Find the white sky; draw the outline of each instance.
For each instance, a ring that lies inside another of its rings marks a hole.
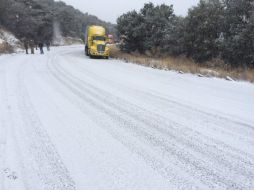
[[[122,14],[132,10],[134,9],[138,10],[143,7],[144,3],[148,2],[152,2],[155,4],[160,4],[165,3],[169,5],[173,4],[174,6],[175,14],[185,16],[187,13],[189,8],[196,4],[200,1],[198,0],[61,0],[63,1],[70,5],[72,5],[76,8],[83,12],[88,12],[88,13],[96,16],[101,19],[105,21],[110,21],[108,22],[116,23],[116,19]]]

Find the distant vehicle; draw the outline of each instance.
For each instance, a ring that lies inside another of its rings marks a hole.
[[[107,40],[109,44],[114,44],[115,43],[114,36],[112,34],[108,34],[108,39]]]
[[[107,42],[106,29],[104,28],[105,27],[92,25],[93,26],[88,26],[86,32],[86,37],[85,53],[87,56],[94,57],[98,57],[109,58],[109,47],[106,46]]]

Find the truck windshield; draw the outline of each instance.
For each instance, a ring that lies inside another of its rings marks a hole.
[[[101,36],[95,36],[93,39],[93,40],[104,41],[106,40],[105,37]]]

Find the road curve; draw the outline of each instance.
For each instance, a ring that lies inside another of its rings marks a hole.
[[[130,190],[207,189],[236,189],[251,190],[254,186],[254,102],[254,84],[243,82],[231,82],[220,79],[202,78],[187,74],[182,75],[175,72],[156,70],[115,60],[89,59],[84,55],[82,46],[57,47],[43,55],[24,55],[20,54],[0,56],[0,182],[0,189],[7,190],[59,190],[108,189],[113,190],[126,189]]]

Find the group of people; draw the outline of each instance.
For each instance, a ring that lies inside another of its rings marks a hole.
[[[33,40],[24,40],[24,47],[27,55],[28,53],[29,55],[29,47],[31,50],[31,54],[34,54],[35,50],[34,52],[35,48],[37,50],[39,47],[40,53],[40,54],[44,54],[44,49],[43,51],[44,46],[44,43],[43,42],[39,42],[37,43]],[[50,43],[48,40],[45,44],[48,52],[49,50],[50,52]]]

